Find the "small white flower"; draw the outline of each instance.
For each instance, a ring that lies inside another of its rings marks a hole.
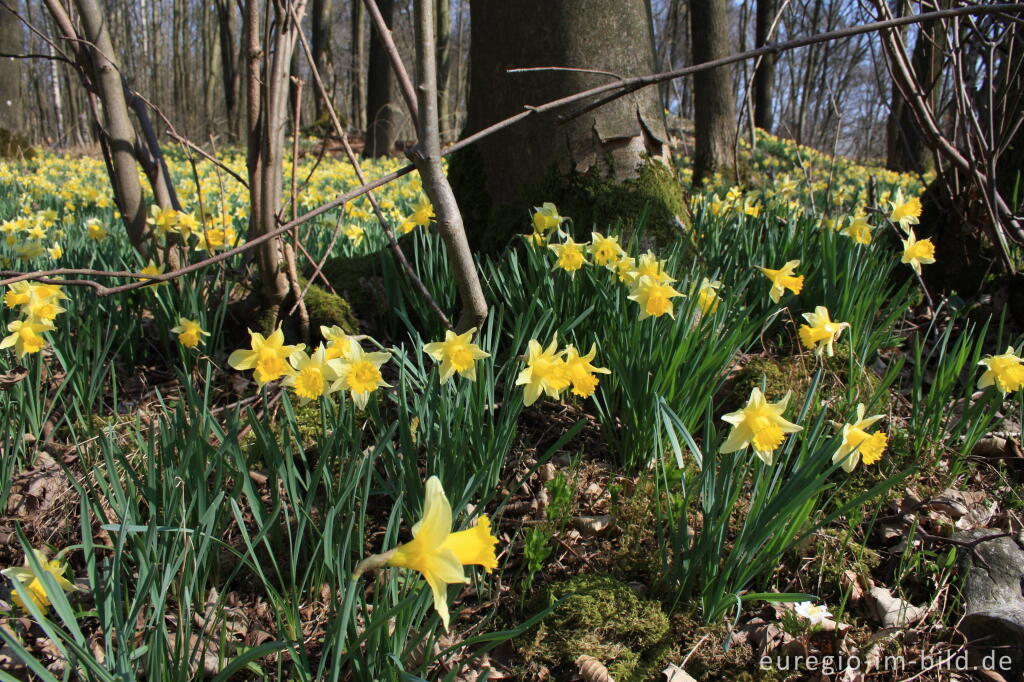
[[[809,601],[798,603],[794,608],[795,613],[808,621],[812,625],[816,625],[820,624],[826,619],[832,616],[825,605],[818,606]]]

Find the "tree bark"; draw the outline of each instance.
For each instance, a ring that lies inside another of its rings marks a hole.
[[[333,0],[314,0],[312,6],[312,25],[311,46],[314,63],[318,72],[328,86],[333,85],[334,76],[333,55],[330,32]],[[320,97],[314,97],[315,119],[317,123],[323,122],[326,129],[328,117],[324,103]]]
[[[774,124],[774,118],[772,106],[772,99],[775,70],[775,55],[764,55],[760,60],[753,76],[753,107],[754,125],[771,134]],[[757,0],[755,24],[755,49],[767,44],[769,40],[769,32],[777,11],[777,0]]]
[[[438,112],[441,140],[442,144],[450,139],[453,126],[449,96],[450,70],[451,21],[450,0],[436,0],[436,51],[438,95]]]
[[[366,137],[364,151],[366,157],[378,157],[388,155],[394,146],[397,135],[397,112],[392,98],[394,77],[386,49],[377,31],[372,31],[370,38],[369,59],[367,80]],[[394,20],[394,0],[378,0],[377,4],[386,24],[390,29]]]
[[[351,0],[352,5],[351,9],[352,37],[350,55],[350,106],[352,125],[359,130],[365,130],[366,125],[363,78],[365,55],[365,9],[361,0]]]
[[[143,256],[147,255],[150,238],[134,149],[136,133],[129,116],[120,70],[111,58],[114,53],[106,22],[95,0],[76,0],[85,39],[89,42],[85,46],[91,65],[91,69],[98,95],[103,105],[103,127],[110,148],[113,182],[123,221],[126,226],[131,243]]]
[[[22,125],[22,98],[20,93],[22,64],[19,59],[0,58],[0,128],[12,133],[19,133]],[[22,25],[16,14],[19,9],[19,2],[8,2],[8,7],[0,7],[0,52],[15,54],[22,53]]]
[[[695,185],[717,172],[724,172],[731,164],[731,156],[736,130],[735,102],[731,70],[728,66],[696,73],[694,77],[694,90],[695,112],[694,118],[695,142],[693,181]],[[690,3],[691,13],[691,29],[692,59],[695,64],[714,60],[730,54],[730,31],[727,0],[694,0]]]
[[[648,88],[616,100],[562,123],[552,114],[537,115],[485,139],[452,160],[452,175],[474,246],[489,248],[500,247],[516,232],[523,232],[529,208],[545,201],[564,201],[576,223],[589,234],[593,222],[612,220],[594,209],[595,199],[584,188],[567,186],[584,176],[612,187],[636,180],[647,158],[666,154],[664,115],[656,88]],[[655,71],[652,22],[647,0],[563,0],[554,4],[546,0],[474,0],[470,5],[471,40],[468,115],[464,136],[532,106],[607,82],[611,77],[643,75]],[[579,69],[507,73],[509,68],[553,66]],[[566,194],[555,198],[557,184]]]
[[[233,137],[237,127],[237,116],[238,72],[236,58],[234,33],[232,24],[233,12],[233,3],[229,0],[217,0],[217,12],[222,79],[224,95],[225,111],[227,119],[227,129]]]
[[[915,121],[912,113],[894,87],[892,104],[887,124],[887,168],[899,172],[925,172],[931,165],[931,154],[926,141]],[[941,22],[930,21],[921,23],[911,60],[911,64],[921,89],[932,108],[936,106],[939,87],[942,52],[936,43],[943,39]]]

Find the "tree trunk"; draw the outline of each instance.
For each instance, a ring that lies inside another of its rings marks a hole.
[[[618,193],[629,185],[636,191],[647,177],[645,159],[666,154],[664,116],[656,88],[647,88],[561,123],[555,118],[594,101],[581,102],[575,109],[535,116],[487,138],[456,156],[451,163],[451,174],[474,246],[492,249],[506,244],[513,233],[528,230],[528,208],[553,200],[587,235],[596,222],[598,229],[608,229],[613,222],[633,224],[647,200]],[[464,134],[471,134],[524,109],[608,82],[609,75],[566,70],[507,73],[510,68],[560,66],[605,71],[626,77],[654,71],[653,30],[648,1],[640,0],[475,0],[470,5],[472,27],[468,116]],[[650,196],[657,219],[665,218],[661,199],[656,192]],[[663,167],[655,173],[672,177]]]
[[[694,123],[695,145],[693,179],[695,185],[717,172],[724,172],[732,165],[731,158],[736,131],[735,99],[733,91],[732,74],[729,66],[700,72],[694,75],[694,94],[695,108]],[[694,0],[690,3],[691,13],[692,60],[695,65],[727,56],[730,52],[730,31],[727,0]]]
[[[363,79],[363,64],[365,60],[365,9],[361,0],[351,0],[352,4],[351,12],[352,32],[350,59],[350,106],[352,125],[359,130],[364,130],[366,126]]]
[[[324,82],[329,88],[328,92],[333,93],[334,74],[333,55],[331,44],[331,21],[333,0],[314,0],[312,6],[312,43],[311,47],[314,65]],[[315,115],[315,121],[327,128],[329,124],[328,116],[324,102],[321,97],[314,97]]]
[[[887,123],[887,168],[899,172],[924,172],[931,166],[931,154],[926,141],[915,121],[910,109],[894,87],[892,106]],[[936,21],[921,23],[911,60],[911,64],[920,86],[933,109],[936,105],[939,87],[942,51],[935,43],[943,39],[941,22]]]
[[[378,157],[388,155],[394,146],[397,135],[397,114],[392,97],[394,78],[391,65],[384,45],[377,31],[372,31],[370,38],[369,59],[367,81],[366,135],[364,157]],[[394,20],[394,0],[378,0],[377,4],[386,24],[390,29]]]
[[[22,98],[19,91],[21,83],[21,61],[17,59],[0,58],[0,128],[10,133],[19,133],[22,123],[22,114],[21,110]],[[0,6],[0,52],[15,54],[22,53],[22,25],[15,12],[19,11],[19,2],[8,3],[8,8]]]
[[[76,0],[91,65],[92,74],[103,109],[103,128],[107,137],[111,155],[112,181],[120,210],[132,244],[143,256],[147,255],[150,237],[134,151],[136,133],[128,113],[120,71],[110,58],[114,53],[107,25],[95,0]]]
[[[438,98],[438,112],[440,128],[441,142],[445,143],[450,138],[453,125],[451,114],[449,91],[451,61],[450,57],[451,25],[450,0],[436,0],[436,51]]]
[[[228,0],[217,0],[217,10],[221,64],[225,109],[227,120],[227,129],[233,137],[237,127],[237,100],[238,74],[236,60],[234,31],[232,26],[233,4]]]
[[[755,125],[767,132],[772,132],[774,122],[772,106],[772,94],[774,81],[775,63],[775,56],[768,54],[761,58],[755,71],[753,79],[753,98],[754,120]],[[755,26],[755,48],[759,48],[769,43],[769,32],[777,11],[777,0],[757,0]]]

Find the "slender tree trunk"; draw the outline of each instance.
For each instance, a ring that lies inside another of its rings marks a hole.
[[[217,0],[217,12],[222,81],[224,96],[225,112],[227,119],[227,129],[232,137],[237,129],[237,96],[238,80],[235,47],[235,40],[232,26],[233,4],[230,0]]]
[[[365,8],[361,0],[351,0],[352,4],[351,18],[352,26],[352,36],[350,56],[350,103],[351,119],[354,127],[359,130],[366,130],[366,108],[364,98],[364,84],[363,79],[365,55]]]
[[[372,31],[370,38],[369,59],[367,81],[366,138],[364,152],[365,157],[378,157],[388,155],[394,146],[397,135],[397,113],[392,98],[394,78],[388,55],[377,31]],[[394,20],[394,0],[378,0],[377,4],[386,24],[390,29]]]
[[[775,55],[763,55],[753,76],[753,92],[754,122],[756,126],[771,134],[774,123],[772,105],[772,97],[774,81],[775,63]],[[755,48],[762,47],[768,43],[771,25],[777,11],[777,0],[757,0],[755,27]]]
[[[133,246],[143,255],[147,255],[150,237],[150,229],[146,222],[145,203],[143,199],[134,150],[136,135],[134,127],[129,117],[121,76],[116,64],[111,61],[114,52],[106,22],[95,0],[76,0],[84,35],[88,42],[85,48],[91,62],[91,69],[99,97],[103,106],[103,128],[107,137],[111,155],[112,178],[122,217]]]
[[[436,52],[438,95],[438,107],[441,141],[443,143],[450,139],[453,126],[449,93],[451,58],[450,59],[451,25],[450,0],[436,0]]]
[[[20,94],[22,63],[17,59],[0,58],[0,128],[12,133],[19,132],[22,122],[22,98]],[[19,2],[7,2],[7,8],[0,6],[0,51],[15,54],[22,53],[22,25],[18,18]]]
[[[693,183],[698,184],[715,173],[725,171],[731,164],[731,157],[736,128],[735,100],[730,66],[695,73],[694,80],[694,92],[695,110],[694,119],[695,141]],[[693,0],[690,4],[692,59],[695,64],[711,61],[730,54],[730,31],[727,0]]]
[[[333,0],[314,0],[312,6],[312,24],[311,47],[315,66],[325,84],[332,88],[328,92],[333,92],[333,85],[335,77],[331,41],[331,21]],[[323,124],[326,129],[329,123],[325,105],[321,98],[314,96],[315,116],[315,121]],[[357,0],[355,4],[362,6]]]

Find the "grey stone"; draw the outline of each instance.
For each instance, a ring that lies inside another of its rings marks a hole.
[[[974,553],[965,549],[960,552],[960,570],[964,573],[963,590],[965,615],[958,628],[972,645],[972,657],[978,664],[996,662],[995,666],[986,666],[1010,680],[1024,680],[1024,551],[1015,538],[1002,537],[981,542],[974,546]],[[963,542],[973,542],[983,537],[1000,534],[994,529],[979,529],[957,534],[953,539]]]

